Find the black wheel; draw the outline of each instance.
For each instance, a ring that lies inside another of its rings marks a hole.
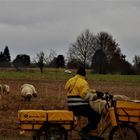
[[[109,135],[109,140],[140,140],[139,134],[135,127],[131,125],[125,124],[126,125],[115,126],[111,131]]]
[[[46,127],[45,130],[45,134],[46,140],[67,140],[67,132],[62,126],[56,125],[50,125]]]
[[[44,140],[46,139],[41,139],[41,136],[39,134],[37,135],[32,136],[32,140]]]

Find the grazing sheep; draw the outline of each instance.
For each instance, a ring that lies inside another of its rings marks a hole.
[[[0,92],[1,96],[3,94],[9,94],[10,92],[10,86],[6,84],[2,85],[1,83],[0,85]]]
[[[2,87],[2,90],[4,94],[9,94],[10,92],[10,86],[6,84],[5,83]]]
[[[70,74],[73,72],[69,70],[65,70],[64,72]]]
[[[24,97],[25,101],[27,100],[30,101],[31,97],[37,97],[37,92],[34,86],[30,84],[23,84],[21,87],[21,96]]]
[[[101,113],[105,108],[106,101],[101,99],[98,99],[94,101],[90,101],[90,105],[94,111],[98,112],[100,115]],[[114,99],[117,100],[123,100],[127,101],[132,100],[130,98],[124,95],[113,95]]]

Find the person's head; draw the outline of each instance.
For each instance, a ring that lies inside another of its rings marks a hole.
[[[77,74],[81,75],[82,76],[86,76],[86,72],[84,68],[82,67],[77,70]]]

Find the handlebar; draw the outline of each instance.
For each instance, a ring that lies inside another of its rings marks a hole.
[[[102,99],[108,101],[113,99],[113,95],[107,92],[103,93],[105,92],[96,91],[97,97],[97,98]]]
[[[103,99],[105,99],[107,101],[113,100],[113,95],[109,94],[111,93],[105,92],[102,98]]]
[[[105,92],[102,99],[105,100],[106,100],[108,108],[109,106],[111,106],[109,107],[114,106],[114,102],[115,104],[113,95],[107,92]]]

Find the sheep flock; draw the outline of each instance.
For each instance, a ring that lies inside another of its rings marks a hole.
[[[33,86],[35,85],[29,84],[25,84],[21,85],[20,89],[19,93],[20,91],[21,97],[23,97],[25,101],[30,101],[32,97],[37,97],[37,92],[35,87]],[[5,95],[9,94],[10,92],[10,86],[6,84],[0,84],[0,99],[2,99],[2,96]]]

